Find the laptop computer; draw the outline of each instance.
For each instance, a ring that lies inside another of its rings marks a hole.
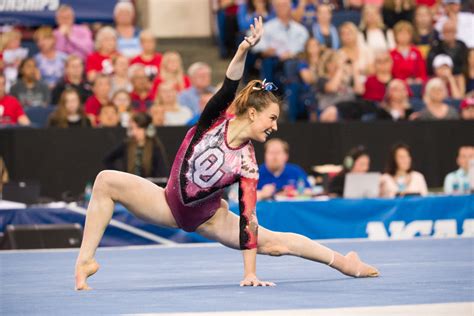
[[[370,172],[366,173],[350,173],[346,174],[345,179],[343,195],[344,198],[374,198],[379,197],[380,191],[380,183],[381,173],[377,172]]]

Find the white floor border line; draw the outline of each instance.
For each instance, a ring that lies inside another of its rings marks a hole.
[[[413,316],[425,315],[436,316],[471,316],[474,312],[474,302],[465,302],[461,303],[424,304],[408,305],[401,305],[362,307],[330,308],[324,309],[307,309],[285,310],[248,311],[228,312],[207,312],[185,313],[158,313],[136,314],[124,314],[124,315],[147,316],[237,316],[249,315],[262,316],[285,316],[289,315],[296,316],[311,316],[315,315],[322,316],[337,316],[341,315],[348,316]]]

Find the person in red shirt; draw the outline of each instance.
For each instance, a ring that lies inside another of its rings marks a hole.
[[[131,60],[131,64],[141,64],[145,66],[145,70],[147,75],[152,81],[159,73],[160,66],[162,59],[162,55],[156,51],[156,42],[152,32],[149,30],[143,30],[140,34],[140,40],[142,48],[142,53]]]
[[[87,57],[86,66],[86,72],[87,78],[89,82],[93,82],[98,74],[101,73],[108,75],[112,74],[113,70],[112,58],[117,54],[117,38],[116,31],[111,27],[107,26],[100,29],[97,34],[95,43],[96,51]]]
[[[5,90],[6,80],[3,74],[0,71],[0,126],[7,125],[17,125],[15,124],[24,125],[30,125],[30,121],[27,116],[26,116],[20,103],[16,98],[10,95],[7,95]]]
[[[181,56],[178,52],[174,51],[169,51],[164,54],[160,67],[160,74],[155,79],[153,83],[152,91],[152,95],[155,96],[157,90],[160,84],[165,81],[173,83],[175,86],[177,91],[179,92],[188,88],[192,85],[189,78],[185,73]]]
[[[154,98],[151,93],[150,89],[151,83],[149,79],[146,74],[144,65],[136,64],[130,68],[130,77],[133,89],[130,95],[132,102],[132,107],[133,111],[138,112],[145,112],[152,106]]]
[[[374,65],[375,69],[375,74],[368,77],[365,83],[365,91],[363,95],[363,98],[370,101],[381,102],[384,98],[386,90],[386,85],[393,79],[392,74],[393,62],[389,53],[385,51],[381,51],[376,54],[375,59]]]
[[[85,111],[88,116],[93,124],[93,127],[99,123],[98,116],[100,112],[100,108],[105,105],[110,103],[109,96],[111,88],[110,79],[109,77],[105,75],[99,74],[96,78],[92,87],[93,95],[89,97],[86,101],[85,106]]]
[[[390,53],[394,64],[392,72],[394,78],[404,80],[409,84],[421,84],[426,81],[427,75],[426,64],[419,49],[413,44],[414,29],[410,22],[400,21],[394,27],[394,31],[396,46]]]

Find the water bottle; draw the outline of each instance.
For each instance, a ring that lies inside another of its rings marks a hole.
[[[89,181],[88,181],[85,187],[84,194],[84,198],[85,202],[89,202],[91,198],[92,192],[92,183]]]
[[[453,182],[452,189],[452,194],[455,195],[459,194],[460,192],[460,186],[458,181],[457,179]]]
[[[304,179],[300,177],[297,182],[297,190],[299,195],[303,195],[304,193],[305,187],[305,183]]]

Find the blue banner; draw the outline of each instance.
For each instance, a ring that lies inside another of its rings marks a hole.
[[[117,0],[28,0],[0,0],[0,24],[5,24],[26,26],[55,25],[55,13],[59,6],[63,4],[70,5],[75,11],[76,23],[91,23],[95,22],[110,23],[113,21],[113,10]]]

